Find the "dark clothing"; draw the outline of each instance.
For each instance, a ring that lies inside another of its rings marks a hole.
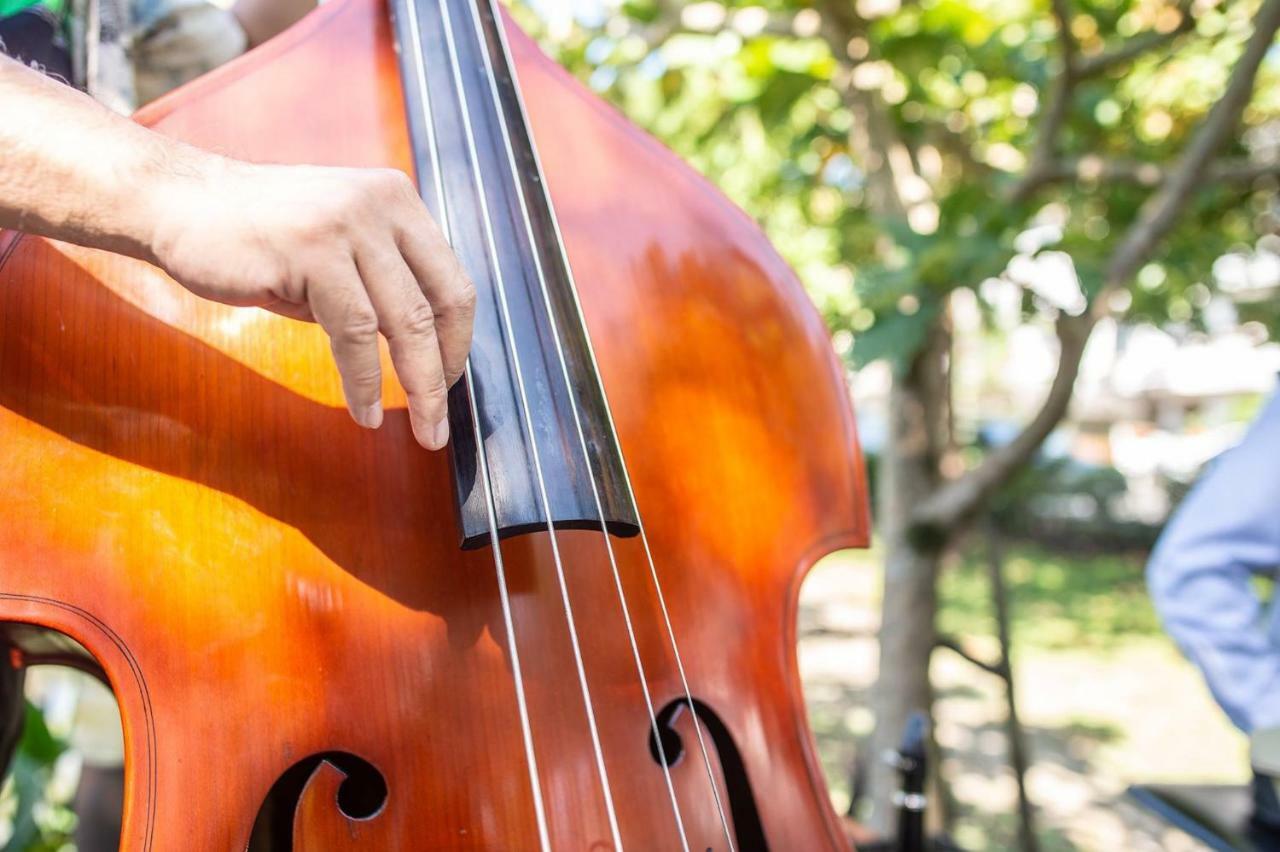
[[[0,706],[0,779],[5,775],[22,734],[25,720],[25,704],[23,696],[24,669],[15,667],[8,652],[9,647],[0,633]]]
[[[9,56],[41,70],[48,75],[66,82],[71,80],[73,75],[70,51],[62,32],[61,23],[44,7],[35,7],[4,18],[0,18],[0,50]]]

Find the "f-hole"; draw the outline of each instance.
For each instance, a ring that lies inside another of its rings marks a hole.
[[[353,820],[364,820],[376,816],[386,803],[388,792],[386,780],[378,770],[365,760],[349,753],[336,751],[315,754],[296,763],[281,775],[268,793],[254,824],[247,852],[293,852],[293,837],[294,817],[305,787],[321,763],[328,762],[347,776],[338,790],[337,805],[342,814]]]
[[[742,756],[727,726],[719,715],[709,705],[694,697],[691,702],[699,724],[707,735],[718,756],[727,793],[729,814],[737,840],[737,848],[743,852],[768,852],[769,848],[760,818],[754,795]],[[686,748],[676,726],[690,707],[690,698],[680,697],[666,704],[656,716],[657,738],[651,728],[648,739],[650,753],[656,764],[672,767],[684,759]],[[660,750],[657,737],[662,738]]]

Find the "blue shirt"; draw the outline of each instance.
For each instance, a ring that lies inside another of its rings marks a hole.
[[[1271,398],[1241,443],[1215,460],[1180,506],[1162,534],[1147,567],[1148,584],[1158,612],[1167,631],[1202,673],[1213,695],[1237,727],[1247,733],[1257,729],[1280,726],[1280,611],[1274,604],[1266,605],[1257,597],[1251,578],[1256,574],[1274,577],[1280,566],[1280,397],[1280,393]]]

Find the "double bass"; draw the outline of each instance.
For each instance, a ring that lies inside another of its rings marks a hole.
[[[166,852],[257,850],[642,850],[811,852],[849,849],[827,794],[804,711],[795,653],[798,585],[822,554],[868,543],[866,492],[850,399],[823,325],[797,280],[752,222],[694,172],[548,60],[489,0],[331,0],[278,38],[144,109],[136,118],[160,132],[243,160],[400,168],[411,175],[478,288],[476,333],[466,375],[451,392],[449,450],[430,454],[413,441],[402,392],[387,361],[384,427],[373,433],[351,424],[322,331],[270,313],[201,301],[143,262],[10,232],[0,236],[0,622],[20,662],[77,664],[108,682],[121,710],[127,763],[121,849]]]

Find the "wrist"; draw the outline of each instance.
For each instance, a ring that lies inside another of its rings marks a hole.
[[[155,139],[159,144],[135,165],[133,173],[126,176],[121,185],[135,188],[128,203],[130,210],[124,235],[130,246],[124,251],[163,268],[179,235],[209,202],[209,188],[218,184],[217,172],[226,169],[230,162],[214,154],[167,139]]]

